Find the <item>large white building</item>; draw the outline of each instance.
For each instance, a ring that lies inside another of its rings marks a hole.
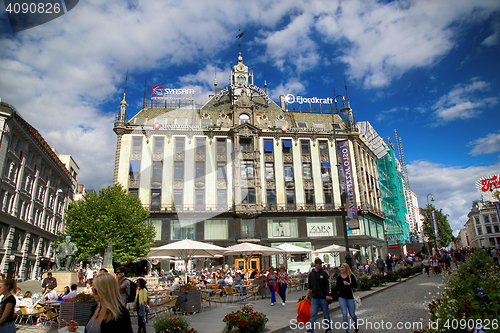
[[[493,247],[500,244],[500,222],[499,222],[497,210],[494,203],[487,201],[478,201],[473,202],[472,208],[468,215],[469,218],[465,225],[466,232],[470,246],[478,248],[479,247]]]
[[[1,205],[0,218],[0,272],[10,277],[19,277],[23,279],[34,279],[39,268],[45,268],[49,266],[52,253],[52,242],[57,239],[56,233],[64,227],[64,213],[68,203],[68,196],[73,190],[72,179],[71,175],[62,162],[36,129],[23,119],[19,113],[9,104],[1,102],[0,107],[0,127],[2,131],[0,135],[0,201]]]
[[[344,227],[341,219],[337,144],[343,144],[342,155],[350,166],[345,182],[351,206],[357,208],[359,216],[359,229],[348,230],[350,246],[359,248],[358,260],[365,262],[386,250],[384,218],[377,181],[376,157],[370,145],[358,131],[353,121],[351,108],[344,107],[348,114],[336,113],[333,98],[315,108],[294,103],[295,96],[281,96],[279,106],[267,96],[265,83],[263,89],[254,85],[253,77],[240,55],[232,70],[230,86],[212,95],[205,105],[199,107],[188,103],[192,97],[187,90],[153,87],[152,101],[127,121],[125,95],[114,128],[117,138],[114,182],[122,184],[131,193],[137,195],[150,212],[150,221],[155,225],[157,245],[187,238],[228,246],[240,241],[251,241],[273,246],[287,241],[313,250],[331,244],[344,245]],[[256,263],[267,267],[272,263],[266,260]],[[290,267],[305,259],[298,256]],[[173,92],[177,99],[169,97]]]

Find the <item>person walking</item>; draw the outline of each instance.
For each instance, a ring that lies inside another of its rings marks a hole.
[[[127,270],[125,266],[121,266],[115,269],[116,279],[118,280],[119,288],[119,292],[121,299],[122,303],[126,306],[127,306],[128,298],[131,292],[131,286],[130,282],[126,277]]]
[[[496,264],[500,264],[499,263],[498,251],[494,248],[492,248],[491,253],[491,255]]]
[[[109,273],[101,273],[96,275],[93,281],[93,294],[97,304],[91,308],[92,315],[86,325],[86,332],[107,333],[133,333],[129,312],[121,300],[117,280]]]
[[[379,254],[377,261],[376,262],[377,267],[382,275],[384,276],[385,270],[385,265],[384,261]]]
[[[429,275],[430,271],[430,264],[429,257],[426,255],[423,261],[424,268],[426,273],[427,273],[428,277],[431,275]]]
[[[386,260],[387,270],[388,271],[392,271],[393,260],[391,258],[389,254]]]
[[[348,311],[350,316],[354,320],[355,326],[355,332],[359,332],[358,326],[357,317],[355,313],[355,304],[354,299],[353,290],[357,288],[357,284],[356,279],[349,266],[346,262],[341,265],[341,274],[337,278],[336,286],[334,291],[332,293],[332,297],[338,293],[338,297],[339,305],[341,309],[343,318],[343,328],[345,328],[347,333],[349,332]]]
[[[279,292],[280,297],[282,300],[282,306],[285,306],[286,298],[286,293],[288,277],[288,274],[284,265],[280,265],[280,272],[278,273],[278,277],[277,281]]]
[[[146,286],[146,282],[143,278],[139,278],[136,283],[137,283],[138,288],[135,299],[134,304],[134,310],[136,310],[138,315],[138,333],[146,333],[147,314],[149,311],[147,307],[148,295],[148,290]]]
[[[332,300],[330,293],[330,286],[328,274],[322,268],[322,261],[320,258],[316,258],[314,262],[315,266],[313,270],[309,273],[308,280],[308,288],[306,298],[307,300],[311,295],[311,308],[310,327],[307,332],[314,332],[317,317],[320,306],[324,315],[323,323],[326,328],[325,333],[331,332],[331,324],[328,306],[328,302]],[[319,326],[323,328],[323,325]]]
[[[278,278],[273,266],[269,267],[269,272],[266,278],[265,284],[265,288],[269,288],[269,289],[271,293],[271,306],[274,306],[275,302],[275,292]]]
[[[0,332],[11,333],[16,333],[16,327],[14,321],[14,315],[16,303],[16,299],[12,293],[17,287],[16,281],[12,279],[5,279],[0,281],[0,294],[4,295],[0,305]]]

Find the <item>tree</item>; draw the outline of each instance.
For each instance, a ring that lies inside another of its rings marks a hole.
[[[153,244],[155,229],[147,220],[149,213],[142,205],[136,196],[128,194],[121,185],[116,184],[97,192],[87,193],[81,201],[71,203],[66,213],[66,228],[59,236],[56,246],[68,235],[72,237],[72,242],[76,243],[79,250],[76,260],[87,260],[98,253],[102,256],[110,240],[113,245],[113,261],[119,264],[123,264],[128,260],[132,262],[138,258],[145,257]]]
[[[438,228],[439,236],[437,240],[442,246],[448,246],[453,239],[453,236],[451,228],[448,221],[448,214],[443,214],[442,209],[438,210],[431,204],[431,205],[428,204],[424,210],[424,217],[425,215],[424,224],[424,235],[428,237],[429,241],[433,244],[436,240],[434,230],[434,225],[432,217],[432,211],[435,211],[436,220]]]

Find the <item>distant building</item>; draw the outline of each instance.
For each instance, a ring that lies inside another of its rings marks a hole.
[[[61,161],[69,171],[71,175],[73,184],[69,199],[72,201],[76,201],[75,197],[73,196],[77,193],[78,187],[78,179],[80,170],[78,166],[71,155],[66,155],[58,154],[56,150],[54,149],[58,156]]]
[[[73,187],[71,174],[48,144],[36,129],[23,119],[19,113],[9,104],[1,102],[0,107],[0,173],[1,177],[0,188],[0,271],[10,277],[19,277],[23,279],[35,279],[38,269],[49,268],[52,252],[52,242],[57,239],[56,233],[64,227],[64,215]]]
[[[471,210],[468,215],[469,218],[465,225],[469,245],[476,248],[483,247],[487,247],[500,245],[500,223],[498,219],[497,210],[494,203],[487,201],[478,201],[473,202]]]

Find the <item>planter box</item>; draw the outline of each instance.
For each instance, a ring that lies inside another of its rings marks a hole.
[[[268,289],[264,288],[265,286],[265,279],[261,279],[256,281],[255,280],[251,283],[254,285],[258,285],[260,286],[257,295],[265,297],[270,297],[271,295],[269,288]]]
[[[91,308],[97,303],[93,302],[60,302],[60,313],[59,328],[67,327],[63,320],[69,321],[73,320],[79,324],[79,326],[85,326],[92,315]]]
[[[172,295],[174,296],[178,296],[175,307],[175,311],[183,313],[200,312],[201,310],[201,290],[189,290],[185,292],[174,291]]]

